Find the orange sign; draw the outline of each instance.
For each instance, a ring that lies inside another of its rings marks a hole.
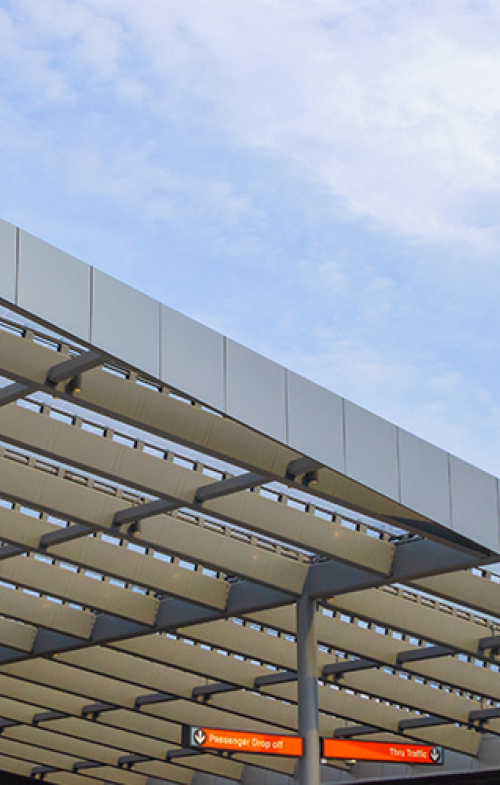
[[[391,762],[397,762],[416,763],[438,765],[443,763],[443,750],[439,746],[375,742],[367,742],[329,738],[323,738],[322,743],[322,758],[329,759],[365,760]]]
[[[302,738],[294,736],[267,734],[224,730],[184,725],[182,733],[182,745],[200,749],[224,750],[230,752],[254,753],[298,757],[302,756]]]

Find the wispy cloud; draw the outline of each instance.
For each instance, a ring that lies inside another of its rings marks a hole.
[[[6,0],[0,10],[0,172],[0,212],[9,219],[356,400],[487,466],[497,465],[487,434],[500,435],[495,395],[499,377],[492,364],[500,320],[498,316],[500,231],[500,7],[492,0],[448,4],[427,0],[253,0],[251,4],[226,0],[148,0]]]

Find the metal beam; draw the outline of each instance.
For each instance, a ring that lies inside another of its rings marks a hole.
[[[26,549],[13,545],[4,545],[0,547],[0,560],[12,558],[26,553]]]
[[[296,478],[309,472],[318,470],[323,465],[312,459],[305,457],[304,457],[291,460],[286,467],[285,476],[289,481],[295,481]]]
[[[97,702],[99,703],[90,704],[83,707],[81,713],[81,717],[90,717],[94,720],[96,720],[102,712],[110,711],[116,709],[116,705],[108,703],[102,702]]]
[[[279,672],[267,674],[257,677],[254,681],[254,688],[259,689],[277,684],[297,681],[297,673],[292,671],[279,671]]]
[[[353,726],[344,726],[336,729],[333,734],[335,738],[351,738],[356,736],[367,735],[373,734],[380,733],[380,729],[376,727],[368,725],[355,725]]]
[[[500,635],[496,635],[492,636],[486,637],[480,639],[478,643],[478,651],[482,653],[490,652],[496,654],[500,648]]]
[[[178,509],[182,505],[161,499],[133,506],[124,510],[117,511],[113,518],[113,526],[120,526],[135,523],[142,520]]]
[[[198,504],[202,504],[207,501],[225,496],[245,490],[253,488],[262,484],[266,481],[266,477],[253,473],[244,474],[228,478],[212,484],[203,486],[197,489],[195,495],[195,500]]]
[[[30,777],[34,778],[38,777],[43,778],[45,774],[54,773],[59,771],[59,769],[55,767],[48,766],[42,765],[44,766],[36,766],[32,768]]]
[[[477,565],[480,561],[480,555],[471,553],[463,553],[454,548],[427,539],[413,539],[396,544],[392,568],[393,581],[404,583],[459,570],[468,569]]]
[[[360,658],[358,659],[353,659],[339,660],[338,662],[323,666],[322,675],[325,678],[332,676],[337,677],[341,677],[344,673],[355,672],[361,670],[371,669],[376,667],[379,665],[374,660]]]
[[[204,753],[202,750],[181,748],[175,749],[167,751],[167,761],[189,757],[203,755]]]
[[[142,706],[154,705],[155,704],[162,703],[174,700],[178,700],[178,697],[169,693],[156,692],[137,697],[135,701],[134,707],[136,710],[140,710]]]
[[[63,712],[55,711],[45,711],[37,713],[33,716],[32,723],[35,726],[43,722],[51,721],[56,719],[67,718],[68,714]]]
[[[0,406],[4,406],[21,398],[23,398],[32,393],[38,388],[34,385],[28,385],[15,382],[0,389]]]
[[[397,664],[401,665],[405,663],[444,657],[455,654],[458,650],[443,646],[436,645],[438,646],[422,646],[399,652],[397,656]]]
[[[74,524],[64,528],[58,528],[42,536],[38,546],[41,550],[44,550],[62,543],[70,542],[71,540],[86,536],[92,533],[93,529],[90,528],[81,524]]]
[[[45,383],[49,386],[54,387],[63,381],[67,381],[85,372],[103,364],[105,360],[103,354],[93,351],[88,351],[52,366],[49,370],[46,376]]]
[[[342,594],[354,592],[383,585],[388,580],[380,575],[375,575],[352,566],[332,561],[326,561],[310,565],[305,591],[311,599],[328,598]]]
[[[195,687],[192,692],[192,698],[195,699],[202,698],[206,701],[214,695],[237,691],[240,689],[238,686],[224,683],[215,683],[213,684],[208,684]]]
[[[100,762],[85,760],[81,760],[83,761],[78,761],[73,764],[73,772],[79,772],[77,771],[102,767],[104,765]]]
[[[419,716],[421,717],[416,717],[406,720],[399,721],[399,731],[402,732],[419,728],[432,727],[445,724],[450,720],[434,716]]]
[[[500,718],[500,706],[495,707],[487,708],[471,711],[469,715],[469,721],[472,723],[479,722],[481,723],[489,721],[491,719]]]
[[[149,761],[152,759],[147,756],[136,754],[121,756],[118,760],[118,767],[123,768],[131,769],[136,763],[140,763]]]

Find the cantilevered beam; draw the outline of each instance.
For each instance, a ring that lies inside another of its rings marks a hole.
[[[30,777],[34,778],[38,777],[43,778],[45,774],[54,773],[59,771],[59,769],[55,767],[49,766],[37,766],[32,768]]]
[[[197,756],[204,754],[203,750],[183,748],[168,750],[166,758],[168,762],[177,759],[186,757]]]
[[[253,685],[255,689],[260,689],[260,688],[293,681],[297,681],[297,673],[292,671],[279,671],[277,672],[263,675],[256,678]]]
[[[77,772],[81,770],[96,768],[101,767],[105,764],[95,761],[83,760],[81,761],[76,761],[73,766],[73,772]]]
[[[142,706],[154,705],[155,704],[167,702],[174,700],[178,700],[178,697],[169,693],[157,692],[137,697],[135,701],[134,708],[139,711]]]
[[[15,401],[28,395],[35,391],[37,387],[33,385],[28,385],[15,382],[0,389],[0,406],[3,406]]]
[[[113,526],[120,526],[135,523],[138,521],[169,512],[179,508],[182,504],[177,503],[161,499],[137,505],[130,508],[117,512],[113,518]]]
[[[94,351],[89,351],[52,366],[49,370],[46,377],[45,383],[49,386],[55,387],[60,383],[72,379],[89,370],[103,364],[105,359],[102,354]]]
[[[90,717],[94,720],[96,720],[102,712],[114,710],[117,708],[116,705],[108,703],[102,702],[90,704],[83,707],[81,712],[81,716],[85,718]]]
[[[302,457],[289,462],[287,466],[285,476],[287,480],[294,481],[299,476],[315,471],[321,468],[322,464],[312,459],[306,457]]]
[[[40,712],[34,715],[32,720],[32,724],[36,726],[43,722],[45,722],[68,717],[69,714],[58,711],[43,711],[45,712]]]
[[[12,558],[20,555],[26,552],[26,549],[18,546],[12,545],[3,545],[0,549],[0,560]]]
[[[478,643],[478,651],[483,654],[487,652],[493,653],[497,653],[500,648],[500,635],[494,635],[496,636],[491,636],[480,639]]]
[[[206,700],[215,695],[236,691],[240,689],[237,685],[233,685],[224,683],[215,683],[213,684],[209,684],[196,687],[192,690],[192,699],[202,698]]]
[[[469,715],[469,720],[471,723],[478,722],[482,723],[487,721],[491,719],[500,718],[500,706],[471,711]]]
[[[445,657],[455,653],[458,651],[449,647],[436,645],[437,646],[415,647],[409,650],[399,652],[397,656],[397,664],[401,665],[404,663],[432,659],[440,657]]]
[[[202,486],[195,492],[195,501],[200,504],[211,499],[218,498],[231,494],[258,486],[265,482],[266,478],[261,475],[249,472],[244,474],[222,480],[209,485]]]
[[[400,721],[398,727],[399,732],[402,732],[419,728],[431,727],[446,724],[450,722],[449,720],[435,716],[420,716],[405,720]]]
[[[140,763],[149,761],[152,759],[147,756],[136,754],[121,756],[118,760],[118,767],[122,768],[131,769],[136,763]]]
[[[93,530],[88,527],[81,524],[74,524],[65,528],[59,528],[42,536],[39,542],[39,548],[43,549],[63,543],[68,542],[73,539],[81,537],[90,534]],[[2,551],[0,551],[0,558],[2,558]]]
[[[378,666],[374,660],[360,658],[358,659],[342,660],[338,662],[327,665],[323,669],[322,674],[323,678],[330,677],[328,676],[341,677],[344,673],[370,669]]]
[[[346,726],[338,728],[334,731],[334,738],[351,738],[355,736],[366,735],[380,733],[380,728],[375,727],[370,725],[356,725],[352,726]]]

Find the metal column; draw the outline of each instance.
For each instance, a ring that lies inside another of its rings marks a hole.
[[[316,605],[316,601],[305,595],[297,603],[297,656],[298,690],[299,733],[304,740],[304,749],[303,756],[299,763],[299,785],[320,785],[320,751],[317,662]]]

